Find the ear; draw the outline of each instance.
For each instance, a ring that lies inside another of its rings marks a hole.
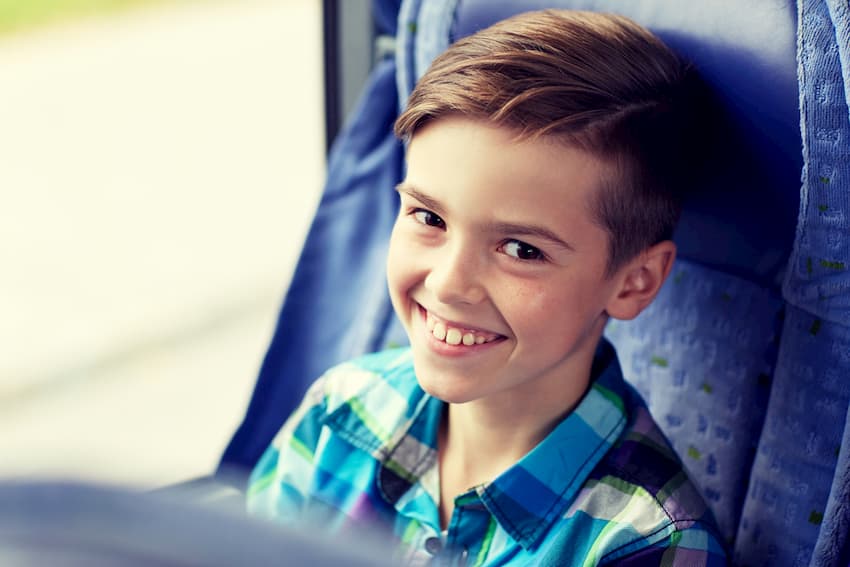
[[[654,245],[647,249],[620,269],[614,277],[618,280],[616,291],[609,302],[606,311],[613,318],[626,320],[633,319],[639,314],[653,301],[670,272],[676,255],[676,246],[672,241],[666,240]]]

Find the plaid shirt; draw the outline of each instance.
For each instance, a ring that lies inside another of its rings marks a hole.
[[[292,415],[254,469],[248,491],[248,507],[253,513],[343,533],[360,525],[378,526],[391,533],[400,559],[409,564],[484,565],[726,565],[726,556],[709,510],[636,392],[624,382],[614,349],[603,339],[594,362],[592,386],[577,407],[532,451],[490,483],[474,487],[455,499],[455,511],[446,532],[440,530],[437,432],[444,403],[422,392],[415,378],[410,350],[398,349],[369,355],[331,369],[312,386],[298,410]]]

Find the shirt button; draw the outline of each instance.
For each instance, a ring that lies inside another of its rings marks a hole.
[[[425,542],[425,549],[429,554],[433,555],[437,555],[442,549],[442,543],[440,539],[436,537],[429,537]]]

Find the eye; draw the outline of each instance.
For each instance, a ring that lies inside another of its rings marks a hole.
[[[414,217],[416,221],[424,225],[439,228],[445,228],[445,223],[441,217],[432,212],[425,209],[418,208],[412,210],[410,214]]]
[[[537,248],[524,242],[517,240],[508,240],[501,247],[502,251],[507,255],[518,260],[531,261],[543,261],[546,259],[544,254]]]

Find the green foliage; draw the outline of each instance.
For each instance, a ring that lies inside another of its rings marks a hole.
[[[0,0],[0,36],[15,32],[71,19],[113,12],[146,4],[161,3],[175,0]]]

